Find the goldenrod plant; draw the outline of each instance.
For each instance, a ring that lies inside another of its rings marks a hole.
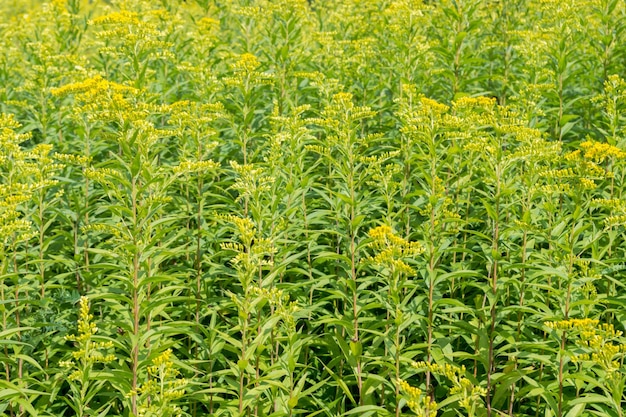
[[[96,334],[99,328],[93,321],[94,316],[90,312],[90,306],[88,298],[84,296],[79,299],[78,334],[65,336],[65,341],[74,342],[74,347],[70,359],[58,362],[60,366],[66,369],[65,374],[67,382],[70,386],[71,394],[66,400],[77,416],[84,416],[106,413],[111,408],[111,404],[104,403],[100,404],[92,404],[92,400],[103,388],[107,384],[106,376],[110,375],[106,370],[106,364],[116,360],[115,353],[109,353],[113,347],[112,340],[98,341]]]
[[[626,147],[626,4],[619,0],[158,0],[0,0],[0,295],[0,416],[323,416],[621,417],[624,409],[626,203],[624,199]]]
[[[175,405],[175,401],[183,396],[185,391],[186,382],[184,378],[179,378],[180,372],[174,368],[174,363],[171,349],[167,349],[152,360],[150,365],[147,369],[149,379],[138,387],[137,391],[141,396],[138,408],[138,416],[153,417],[169,415],[179,417],[183,415],[181,408]]]

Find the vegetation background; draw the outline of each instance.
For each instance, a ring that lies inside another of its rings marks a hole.
[[[505,416],[624,416],[626,376],[625,201],[626,3],[619,0],[96,0],[0,1],[0,415],[5,416]]]

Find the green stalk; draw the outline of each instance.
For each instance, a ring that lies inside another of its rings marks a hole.
[[[138,396],[137,392],[138,384],[139,348],[139,338],[140,330],[139,326],[140,314],[139,291],[139,261],[141,254],[140,249],[137,247],[138,243],[138,236],[133,235],[133,243],[135,247],[135,253],[133,257],[132,268],[132,281],[133,285],[132,294],[133,337],[133,342],[131,354],[132,383],[131,388],[132,389],[131,400],[132,414],[137,415],[138,411],[137,404]],[[134,176],[131,183],[132,185],[131,194],[133,222],[133,231],[137,234],[137,188],[136,179]]]
[[[491,288],[493,299],[490,311],[490,318],[491,322],[490,327],[489,350],[488,355],[487,387],[486,400],[487,406],[487,416],[490,417],[493,413],[491,401],[492,388],[492,376],[495,371],[494,344],[496,315],[497,294],[498,272],[498,260],[494,257],[499,255],[499,233],[500,199],[501,173],[500,162],[496,166],[496,178],[495,205],[494,229],[492,237],[492,248],[494,256],[493,265],[491,272]]]

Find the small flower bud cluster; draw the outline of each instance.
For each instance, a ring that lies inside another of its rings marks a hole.
[[[171,402],[181,398],[184,394],[187,381],[183,378],[179,378],[180,372],[174,366],[171,349],[167,349],[153,359],[151,365],[147,367],[149,379],[138,388],[136,393],[141,395],[141,402],[138,408],[138,415],[143,417],[170,416],[178,416],[182,415],[182,410]]]
[[[115,360],[115,354],[103,354],[101,350],[107,350],[113,348],[113,342],[109,341],[103,342],[94,342],[93,339],[98,331],[97,325],[93,322],[93,315],[89,313],[89,301],[87,297],[83,296],[79,302],[78,335],[66,335],[64,340],[76,342],[78,348],[72,352],[72,357],[77,363],[71,360],[63,361],[63,366],[67,368],[75,368],[68,378],[71,380],[83,380],[83,379],[93,363],[108,363]]]
[[[584,319],[555,322],[560,324],[550,326],[568,330],[574,338],[575,344],[584,351],[571,356],[573,361],[596,370],[600,378],[611,384],[620,381],[624,374],[623,363],[626,354],[626,345],[618,341],[623,335],[622,331],[616,330],[612,324],[606,323],[599,324],[598,320]]]
[[[214,172],[218,170],[220,166],[219,164],[211,160],[201,161],[193,161],[183,160],[173,169],[174,173],[179,174],[204,174]]]
[[[458,367],[458,366],[447,364],[442,365],[434,363],[417,362],[412,365],[418,369],[425,369],[434,374],[444,376],[452,383],[453,387],[450,389],[449,394],[454,395],[460,395],[459,405],[468,411],[475,409],[477,405],[486,394],[486,389],[475,385],[465,376],[466,370],[465,366]]]
[[[404,261],[403,258],[410,258],[421,254],[424,250],[419,242],[409,242],[399,236],[388,225],[383,225],[372,229],[367,233],[373,241],[368,245],[378,252],[372,257],[367,258],[367,261],[376,265],[388,267],[392,270],[408,276],[415,274],[415,270]]]
[[[408,406],[418,417],[436,417],[437,413],[437,403],[431,400],[430,396],[423,393],[421,389],[412,386],[404,380],[400,379],[395,382],[399,387],[405,398]]]
[[[235,161],[231,161],[230,164],[234,171],[239,175],[235,182],[230,188],[236,190],[239,194],[236,201],[241,201],[247,198],[252,199],[258,198],[263,194],[269,192],[271,189],[271,185],[275,183],[275,178],[266,174],[265,176],[262,168],[256,168],[251,164],[247,164],[241,165]]]
[[[279,316],[285,325],[290,329],[294,329],[296,319],[294,315],[299,309],[297,302],[290,302],[290,297],[281,290],[276,288],[269,288],[271,289],[255,287],[251,289],[251,293],[259,296],[267,300],[270,305],[274,308],[275,314]]]
[[[239,56],[239,59],[232,64],[232,69],[235,75],[230,77],[225,77],[221,80],[228,86],[237,87],[244,89],[248,89],[255,86],[269,85],[273,85],[273,74],[258,71],[258,69],[261,65],[261,63],[256,56],[250,53],[245,53]]]
[[[583,331],[595,328],[598,325],[599,321],[593,319],[586,318],[582,319],[570,319],[558,321],[549,321],[544,323],[547,327],[554,330],[563,331],[569,331],[573,330],[578,331]]]

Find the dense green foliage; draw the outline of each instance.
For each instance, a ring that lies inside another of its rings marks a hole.
[[[0,329],[0,415],[5,416],[498,416],[623,416],[626,403],[626,290],[626,115],[626,4],[619,0],[52,0],[0,0]]]

